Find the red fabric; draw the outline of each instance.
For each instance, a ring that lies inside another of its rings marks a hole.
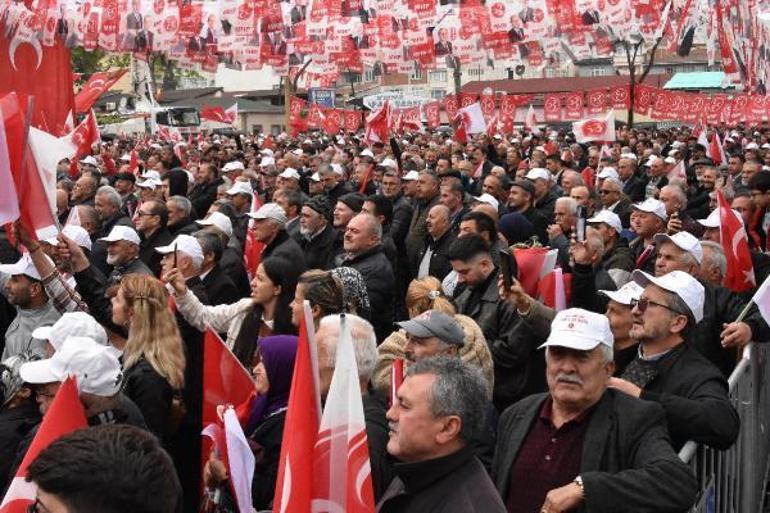
[[[97,72],[93,74],[83,86],[74,98],[75,106],[76,113],[83,113],[88,112],[101,95],[112,87],[127,71],[127,69],[122,69],[112,72]]]
[[[496,105],[494,93],[488,92],[480,94],[480,104],[482,112],[485,118],[488,119],[492,116],[495,110]]]
[[[365,141],[370,144],[377,142],[385,143],[388,139],[389,133],[389,128],[391,113],[391,108],[389,103],[387,100],[382,106],[382,107],[373,113],[367,118],[366,123]]]
[[[320,424],[320,400],[315,378],[316,371],[311,350],[311,341],[309,337],[305,320],[300,323],[299,338],[287,409],[274,497],[274,511],[301,512],[310,512],[313,492],[313,466],[314,449]]]
[[[538,288],[539,296],[545,305],[553,309],[561,310],[557,307],[559,304],[559,298],[557,298],[556,280],[557,272],[553,270],[541,279]],[[571,286],[572,274],[562,274],[563,290],[564,295],[562,300],[565,307],[570,305],[571,295]]]
[[[74,110],[74,97],[72,85],[72,72],[70,60],[70,50],[57,38],[54,46],[41,46],[39,55],[33,44],[19,44],[19,40],[13,44],[18,44],[13,55],[10,54],[11,42],[3,31],[0,35],[0,96],[13,91],[17,93],[20,98],[28,96],[34,97],[32,116],[32,125],[58,137],[64,135],[66,131],[65,127],[68,116]],[[26,98],[22,101],[26,106]]]
[[[401,386],[404,378],[404,358],[397,358],[392,361],[390,380],[389,397],[389,405],[392,405],[396,396],[398,388]]]
[[[586,96],[587,110],[588,114],[600,114],[606,109],[608,97],[607,92],[603,87],[598,89],[593,89],[587,92]]]
[[[443,102],[444,108],[447,114],[448,119],[453,120],[455,117],[459,108],[459,103],[457,97],[453,94],[449,94],[444,97]]]
[[[218,423],[219,419],[216,410],[218,405],[230,405],[239,406],[250,399],[254,390],[254,385],[249,373],[214,331],[209,328],[204,333],[203,385],[202,423],[205,426],[211,423]]]
[[[423,110],[425,114],[427,127],[430,129],[436,129],[440,124],[440,103],[437,101],[431,101],[423,104]]]
[[[565,114],[564,118],[568,120],[578,120],[582,118],[583,114],[583,91],[578,91],[576,92],[572,92],[565,95]]]
[[[721,191],[717,191],[718,206],[720,213],[720,239],[727,261],[727,271],[723,281],[725,287],[737,293],[743,292],[753,289],[756,285],[752,261],[746,233],[742,223],[731,210]]]
[[[227,123],[227,116],[224,111],[222,107],[212,107],[206,104],[204,104],[200,112],[200,117],[201,119],[213,121],[223,123]]]
[[[642,115],[648,115],[652,101],[652,95],[655,88],[641,84],[636,84],[634,90],[634,111]]]
[[[70,377],[63,381],[40,425],[38,430],[29,447],[4,498],[0,512],[5,513],[25,513],[27,509],[35,500],[35,489],[26,487],[23,481],[29,466],[42,451],[56,440],[69,433],[88,426],[85,414],[79,397],[75,378]]]
[[[518,278],[523,288],[527,294],[533,297],[537,297],[538,286],[540,275],[548,248],[542,247],[537,248],[517,248],[513,250],[513,255],[516,260],[519,272]]]
[[[611,88],[610,93],[610,103],[613,108],[620,109],[628,109],[630,106],[629,86],[620,86]]]
[[[478,101],[478,96],[476,93],[472,93],[461,92],[459,95],[459,104],[460,108],[467,107]]]
[[[561,120],[561,97],[557,94],[544,94],[544,117],[546,122],[553,122]]]

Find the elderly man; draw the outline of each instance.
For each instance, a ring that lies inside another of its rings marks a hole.
[[[454,301],[458,313],[472,318],[481,328],[491,352],[494,364],[495,378],[493,401],[500,411],[525,395],[545,389],[542,379],[542,359],[536,352],[537,343],[542,341],[526,331],[516,310],[509,302],[500,298],[497,286],[498,270],[493,262],[487,243],[479,235],[466,235],[460,237],[450,246],[448,256],[453,269],[457,275],[457,282],[465,286],[464,290],[455,296]]]
[[[324,164],[319,167],[319,173],[330,203],[335,204],[340,197],[353,191],[345,180],[343,167],[339,164],[334,164]]]
[[[98,239],[107,244],[107,264],[112,267],[107,285],[110,286],[118,284],[123,275],[130,274],[141,274],[154,276],[152,270],[139,258],[139,254],[141,241],[139,236],[136,231],[131,228],[123,226],[115,226],[108,236]]]
[[[638,340],[631,338],[630,331],[633,324],[632,309],[632,303],[639,299],[644,289],[633,281],[630,281],[616,291],[608,290],[597,291],[608,298],[605,314],[609,322],[614,341],[614,357],[615,369],[614,373],[617,377],[622,374],[629,363],[635,359],[638,353]]]
[[[303,251],[308,268],[327,270],[333,267],[336,249],[335,245],[338,238],[338,233],[334,228],[329,220],[331,216],[331,210],[328,200],[325,196],[314,196],[302,206],[299,224],[300,239],[299,243]]]
[[[648,198],[643,202],[632,205],[631,227],[638,237],[628,244],[635,262],[634,267],[651,273],[655,267],[656,251],[653,239],[656,234],[663,232],[667,218],[665,206],[662,202],[653,198]]]
[[[419,269],[419,256],[424,249],[427,231],[426,220],[431,208],[440,202],[440,182],[436,175],[428,171],[419,172],[417,183],[417,188],[413,214],[407,235],[404,242],[410,277],[416,276]]]
[[[168,221],[168,211],[165,203],[156,199],[142,203],[135,213],[135,226],[141,237],[139,258],[149,267],[155,276],[160,276],[161,264],[161,257],[154,249],[169,244],[173,238],[166,226]]]
[[[554,211],[554,223],[548,226],[549,246],[558,250],[559,261],[562,268],[567,269],[569,266],[569,243],[577,222],[577,202],[569,197],[561,197],[556,200]]]
[[[383,174],[382,183],[382,194],[392,202],[393,206],[393,219],[390,232],[395,244],[399,247],[403,245],[403,242],[408,232],[413,212],[412,206],[410,200],[404,196],[402,189],[402,180],[398,173],[394,171],[387,171]]]
[[[410,366],[387,415],[390,425],[390,439],[387,445],[388,453],[401,462],[395,465],[396,477],[377,506],[378,513],[415,513],[429,511],[502,513],[505,508],[482,465],[475,457],[469,442],[484,428],[484,404],[488,399],[484,381],[479,370],[455,358],[439,356],[422,360]]]
[[[340,263],[340,267],[351,267],[359,271],[365,280],[371,306],[370,318],[379,342],[383,341],[392,331],[392,324],[394,320],[394,297],[395,280],[392,266],[385,254],[381,243],[382,237],[382,227],[378,220],[370,214],[359,214],[349,222],[344,235],[344,253]]]
[[[40,326],[51,325],[57,321],[61,315],[50,300],[45,290],[41,277],[28,253],[22,256],[15,264],[0,265],[0,285],[2,292],[9,304],[15,307],[16,314],[4,334],[4,343],[1,361],[26,351],[42,356],[46,354],[46,346],[45,341],[35,340],[32,336],[33,331]],[[40,244],[28,248],[30,252],[43,252]]]
[[[94,198],[94,206],[99,216],[101,223],[101,236],[106,236],[112,229],[115,225],[132,226],[131,219],[125,215],[122,209],[122,200],[120,194],[113,187],[107,186],[102,186],[97,191]]]
[[[282,207],[287,216],[286,231],[289,235],[296,240],[300,240],[299,223],[301,210],[304,202],[303,195],[298,191],[290,189],[280,189],[275,192],[273,198],[275,203]]]
[[[634,268],[634,262],[626,239],[620,236],[622,229],[621,221],[617,214],[608,210],[602,210],[587,220],[588,224],[597,230],[604,244],[604,254],[602,262],[604,268],[619,288],[629,281],[631,272]]]
[[[613,338],[607,318],[603,315],[577,309],[568,309],[556,314],[545,348],[549,393],[529,396],[505,411],[500,420],[492,477],[510,513],[535,512],[558,513],[577,510],[594,511],[686,511],[695,501],[696,483],[688,467],[679,460],[669,441],[664,413],[660,405],[632,398],[606,386],[613,373]]]
[[[740,296],[721,286],[704,285],[705,289],[704,314],[694,327],[694,333],[690,338],[694,346],[708,359],[721,370],[724,376],[728,376],[735,365],[736,358],[732,347],[736,346],[740,347],[752,340],[769,340],[770,330],[755,307],[751,307],[742,322],[734,322],[745,306],[745,302]],[[700,241],[685,231],[671,236],[660,234],[655,237],[658,254],[655,267],[655,276],[659,277],[676,270],[685,272],[692,276],[698,276],[702,259],[702,247]]]
[[[664,203],[668,219],[666,231],[670,234],[685,230],[697,237],[701,236],[703,229],[695,220],[691,215],[685,212],[688,202],[687,195],[680,184],[671,184],[663,187],[660,192],[660,201]]]
[[[620,217],[622,225],[625,227],[629,226],[629,222],[632,208],[630,200],[623,194],[621,182],[616,178],[610,177],[603,180],[598,190],[599,197],[603,210],[608,210],[616,214]]]
[[[645,199],[646,181],[644,177],[638,176],[636,172],[637,164],[636,154],[631,153],[629,154],[621,154],[621,158],[618,160],[617,171],[623,187],[623,193],[633,202],[640,202]]]
[[[656,278],[638,270],[633,273],[634,282],[643,287],[644,291],[638,300],[633,301],[633,324],[629,335],[640,342],[638,355],[626,368],[620,378],[612,378],[608,385],[632,396],[659,403],[664,408],[674,447],[679,450],[689,439],[721,449],[728,449],[738,436],[740,421],[737,413],[729,401],[727,381],[715,367],[688,342],[695,326],[703,319],[704,287],[693,277],[682,271],[674,271]]]
[[[703,251],[703,255],[700,267],[700,271],[697,277],[702,283],[717,287],[721,286],[727,270],[727,260],[720,242],[711,240],[703,240],[701,244]]]
[[[452,228],[449,208],[442,204],[438,204],[431,208],[426,219],[427,233],[426,245],[419,257],[418,279],[427,276],[432,276],[442,280],[453,269],[447,258],[447,251],[456,237]]]
[[[192,218],[192,205],[189,199],[183,196],[171,196],[166,202],[168,217],[167,228],[172,236],[183,234],[190,235],[199,229]]]
[[[569,197],[575,200],[579,205],[584,207],[589,215],[593,214],[594,210],[594,202],[590,190],[587,186],[583,185],[579,185],[572,188],[570,192]]]
[[[218,176],[218,171],[216,167],[213,163],[203,162],[198,167],[194,175],[194,184],[188,195],[195,212],[200,216],[207,212],[209,208],[216,198],[217,192],[217,188],[223,183],[222,179]]]
[[[287,219],[284,209],[276,203],[267,203],[258,209],[257,212],[248,214],[254,221],[253,226],[250,228],[256,240],[265,244],[262,254],[262,259],[270,257],[280,257],[297,266],[301,273],[306,269],[304,254],[298,243],[288,235],[285,229]]]
[[[236,216],[233,228],[234,235],[242,245],[244,243],[249,221],[248,213],[251,209],[252,200],[254,192],[249,182],[243,181],[237,181],[225,192],[226,196],[231,202],[236,212]]]
[[[217,234],[201,230],[194,235],[202,249],[203,259],[200,269],[200,277],[211,305],[229,304],[237,302],[242,297],[232,278],[224,270],[220,264],[224,249],[222,239]]]
[[[652,156],[648,162],[649,168],[647,173],[648,179],[648,183],[646,187],[647,195],[648,199],[651,192],[653,197],[657,197],[661,189],[668,184],[667,171],[667,167],[664,159],[658,156]]]
[[[387,399],[369,388],[369,383],[374,370],[377,357],[377,340],[372,325],[364,319],[356,315],[346,314],[345,319],[350,331],[350,338],[353,344],[363,404],[372,480],[375,501],[380,499],[393,478],[392,462],[385,451],[388,440],[387,421],[385,417]],[[320,394],[324,399],[329,391],[335,368],[337,345],[339,341],[341,328],[341,315],[329,315],[321,319],[315,338],[317,345]]]
[[[557,184],[552,186],[552,177],[550,172],[544,168],[533,168],[526,174],[526,179],[532,181],[535,190],[534,197],[534,206],[550,223],[553,219],[553,216],[556,199],[560,196]]]
[[[94,206],[95,195],[99,186],[99,180],[90,172],[88,173],[84,173],[75,183],[71,193],[70,199],[73,206],[85,205],[90,206]]]

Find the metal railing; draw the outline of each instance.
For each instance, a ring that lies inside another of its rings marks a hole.
[[[700,492],[692,513],[760,513],[763,509],[770,452],[770,437],[767,431],[770,426],[770,371],[767,360],[770,353],[765,345],[749,344],[744,351],[743,356],[728,379],[730,399],[741,419],[740,433],[735,444],[729,450],[719,451],[690,441],[680,450],[679,457],[692,468],[698,481]]]

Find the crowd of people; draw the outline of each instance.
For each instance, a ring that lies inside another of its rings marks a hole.
[[[213,329],[253,377],[255,397],[243,427],[256,459],[251,497],[257,511],[271,509],[304,302],[309,302],[315,333],[322,401],[330,388],[343,313],[350,329],[360,381],[377,512],[443,512],[688,511],[696,499],[696,480],[676,454],[689,439],[721,450],[732,446],[741,422],[729,399],[727,379],[746,343],[770,340],[770,329],[749,299],[722,286],[728,263],[720,241],[719,190],[745,226],[757,285],[769,274],[770,130],[735,129],[723,132],[726,162],[715,164],[687,127],[662,130],[622,128],[612,144],[576,144],[571,133],[552,129],[546,135],[478,136],[462,144],[443,131],[403,136],[369,146],[357,135],[204,136],[194,145],[114,138],[80,161],[75,177],[67,160],[60,162],[55,204],[62,229],[57,238],[40,240],[19,222],[0,239],[1,330],[0,490],[7,489],[62,381],[74,374],[89,426],[50,445],[29,468],[28,479],[39,485],[35,511],[114,512],[237,511],[225,466],[215,454],[202,462],[203,331]],[[502,276],[503,264],[525,247],[556,248],[562,273],[570,275],[566,309],[554,310],[515,279]],[[404,380],[390,398],[392,365],[400,358],[407,362]]]

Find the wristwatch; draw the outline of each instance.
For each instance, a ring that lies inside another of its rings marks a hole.
[[[573,481],[574,483],[578,485],[579,488],[581,493],[581,497],[584,498],[585,496],[585,492],[584,485],[582,477],[579,474]]]

